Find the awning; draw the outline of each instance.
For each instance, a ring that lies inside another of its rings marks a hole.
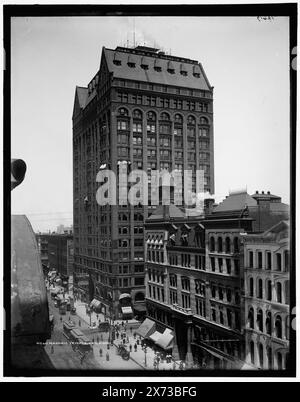
[[[90,304],[90,307],[97,307],[101,305],[99,304],[101,304],[99,300],[95,299],[94,298]]]
[[[155,332],[156,327],[156,323],[153,321],[147,318],[146,318],[140,326],[136,331],[136,333],[144,338],[146,338],[150,336],[151,334]]]
[[[172,348],[173,345],[172,344],[174,337],[172,332],[170,329],[166,329],[162,335],[161,333],[161,335],[156,342],[157,345],[166,350]]]
[[[137,304],[133,306],[134,310],[139,312],[143,312],[146,311],[146,306],[141,304]]]
[[[128,306],[129,307],[122,307],[122,313],[125,314],[133,314],[132,308]]]
[[[158,339],[160,338],[162,334],[160,332],[156,331],[151,335],[149,337],[150,339],[156,343],[157,343]]]
[[[121,300],[125,298],[131,298],[131,295],[127,293],[124,293],[119,296],[119,300]]]

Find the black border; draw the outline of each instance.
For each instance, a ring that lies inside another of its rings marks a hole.
[[[241,16],[289,16],[290,28],[290,63],[296,55],[291,54],[293,48],[297,46],[297,3],[276,4],[192,5],[70,5],[3,5],[3,25],[5,58],[4,81],[4,130],[3,147],[4,151],[3,164],[4,171],[3,176],[4,189],[3,206],[4,233],[3,231],[4,247],[4,304],[6,312],[10,311],[10,291],[11,275],[10,271],[11,259],[10,253],[11,237],[11,226],[10,222],[11,210],[10,177],[11,141],[10,137],[11,129],[11,54],[10,50],[11,42],[11,17],[69,17],[92,16],[191,16],[195,17],[210,16],[236,17]],[[11,366],[10,353],[10,326],[11,322],[10,315],[6,313],[6,331],[4,331],[4,376],[9,377],[25,376],[26,377],[63,376],[99,377],[203,377],[296,377],[296,331],[290,331],[290,367],[283,371],[269,370],[246,370],[238,371],[222,370],[204,371],[192,370],[173,372],[166,371],[100,370],[66,370],[16,369]],[[296,71],[290,68],[290,188],[290,205],[291,209],[290,232],[291,256],[290,287],[290,315],[296,303],[296,277],[295,273],[296,261],[295,245],[296,169],[296,146],[297,78]]]

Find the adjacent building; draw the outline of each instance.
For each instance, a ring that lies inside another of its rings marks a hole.
[[[247,363],[262,369],[285,369],[288,363],[290,322],[289,311],[290,298],[289,293],[290,286],[289,279],[290,271],[289,260],[289,230],[289,221],[281,221],[263,233],[246,235],[244,239],[245,245],[245,265],[244,272],[245,294],[245,316],[247,320],[245,328],[246,358]]]
[[[73,275],[74,254],[73,239],[73,235],[68,233],[62,234],[53,233],[51,234],[36,234],[38,246],[43,266],[47,268],[47,271],[52,270],[56,270],[61,276],[68,277]]]
[[[204,170],[204,190],[214,193],[214,185],[213,90],[200,63],[195,60],[167,55],[158,49],[142,46],[132,48],[118,47],[114,49],[103,48],[99,70],[86,87],[76,87],[73,115],[74,230],[74,263],[76,277],[89,284],[80,288],[89,302],[95,298],[101,302],[103,312],[122,318],[122,305],[119,300],[124,300],[124,294],[130,296],[130,305],[133,315],[145,311],[144,222],[155,207],[148,202],[135,206],[127,204],[99,205],[95,195],[105,179],[96,179],[99,171],[111,170],[117,175],[121,168],[129,173],[133,170],[144,170],[150,178],[151,170],[176,170],[182,177],[184,169],[193,171],[192,190],[196,190],[195,171]],[[117,200],[121,191],[126,191],[131,187],[126,183],[121,185],[117,179]]]
[[[188,366],[196,365],[210,369],[268,368],[266,356],[261,368],[256,353],[253,361],[253,343],[263,336],[255,331],[256,326],[248,330],[248,310],[254,307],[254,302],[265,303],[261,298],[249,301],[248,276],[248,247],[255,245],[256,255],[259,248],[253,239],[261,239],[261,236],[269,240],[268,248],[281,255],[272,258],[287,263],[288,259],[282,246],[288,248],[287,237],[280,243],[275,235],[271,234],[282,228],[282,223],[278,223],[268,232],[254,234],[253,228],[259,225],[251,215],[260,216],[258,202],[245,191],[233,192],[217,206],[213,205],[213,200],[206,200],[204,214],[199,216],[190,216],[185,209],[173,206],[160,206],[145,222],[146,256],[146,287],[147,318],[153,321],[158,332],[163,333],[166,328],[173,331],[173,355],[186,361]],[[263,320],[267,311],[271,312],[275,334],[280,320],[287,323],[288,297],[284,295],[288,288],[288,272],[282,273],[278,279],[278,269],[273,278],[269,278],[277,290],[280,303],[269,301],[269,307],[263,306]],[[271,368],[285,368],[284,360],[287,349],[278,350],[279,347],[287,347],[283,332],[282,338],[278,339],[273,333],[275,343],[271,348],[273,355],[279,353],[282,364],[272,364]],[[264,222],[280,221],[282,214],[274,215],[269,207],[269,218],[264,210]],[[284,203],[281,207],[287,216],[288,207]],[[278,309],[283,315],[278,319]],[[264,353],[268,353],[264,342]],[[256,350],[262,347],[255,345]],[[257,274],[263,275],[261,270]]]

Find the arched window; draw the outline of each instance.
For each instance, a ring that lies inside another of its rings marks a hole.
[[[259,364],[261,368],[263,368],[264,360],[264,356],[263,345],[260,343],[258,347],[259,357]]]
[[[263,283],[262,279],[258,279],[257,296],[258,298],[262,299],[263,297]]]
[[[230,238],[228,237],[226,237],[225,242],[225,249],[226,253],[230,253],[231,249]]]
[[[252,307],[249,308],[248,316],[248,320],[249,328],[254,329],[254,311]]]
[[[235,237],[234,240],[234,253],[238,253],[239,251],[239,241],[238,237]]]
[[[282,303],[282,286],[280,282],[279,281],[276,285],[276,299],[278,303]]]
[[[156,120],[156,116],[155,112],[150,111],[148,112],[147,113],[147,120],[154,121]]]
[[[252,277],[249,279],[249,294],[252,298],[254,295],[254,281]]]
[[[209,124],[208,119],[205,117],[201,117],[200,120],[200,124]]]
[[[222,237],[218,237],[218,252],[222,252],[223,250],[223,242]]]
[[[272,284],[271,280],[267,280],[266,283],[266,288],[267,300],[270,301],[272,300]]]
[[[268,335],[272,335],[272,316],[270,310],[268,313],[267,311],[266,320],[266,332]]]
[[[133,117],[134,119],[138,119],[141,120],[142,118],[142,112],[140,110],[136,109],[133,111]]]
[[[164,112],[162,114],[161,112],[160,119],[163,120],[169,121],[170,119],[170,117],[168,113]]]
[[[196,124],[195,117],[191,115],[189,115],[187,119],[187,124],[194,125]]]
[[[261,309],[258,309],[257,314],[257,327],[259,331],[263,331],[263,313]]]
[[[282,339],[282,320],[280,316],[277,316],[275,320],[275,333],[276,337]]]
[[[213,251],[211,252],[215,251],[215,240],[213,236],[211,237],[210,238],[210,251]]]
[[[125,108],[119,108],[118,111],[118,115],[121,116],[128,116],[128,110]]]
[[[252,341],[250,341],[250,360],[252,364],[255,364],[255,359],[254,346],[254,342]]]
[[[175,123],[181,124],[183,123],[183,119],[181,115],[179,114],[175,114],[175,115],[174,119]]]

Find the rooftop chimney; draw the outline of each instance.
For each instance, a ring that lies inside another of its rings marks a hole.
[[[268,191],[267,194],[270,195],[270,191]]]
[[[256,194],[259,194],[259,191],[256,191]]]
[[[262,194],[264,194],[264,191],[262,191]]]

